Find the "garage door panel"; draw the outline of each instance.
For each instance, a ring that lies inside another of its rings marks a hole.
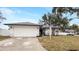
[[[25,36],[29,37],[32,36],[32,37],[40,35],[39,34],[39,28],[35,26],[17,26],[19,27],[14,27],[13,33],[14,31],[13,35],[14,33],[14,36],[20,36],[27,37]]]

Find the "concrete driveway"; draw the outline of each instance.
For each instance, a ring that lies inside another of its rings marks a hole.
[[[45,50],[40,44],[37,38],[11,38],[1,41],[0,42],[0,51],[45,51]]]

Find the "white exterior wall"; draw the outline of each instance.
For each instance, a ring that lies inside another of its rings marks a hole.
[[[58,29],[54,29],[56,30],[51,30],[51,35],[54,35],[52,34],[57,35],[58,35],[58,34],[60,30]],[[50,29],[45,29],[45,35],[49,35],[50,33]]]
[[[45,35],[49,35],[50,31],[49,29],[45,29]]]
[[[39,36],[39,26],[11,26],[13,27],[9,30],[13,33],[12,34],[11,36],[20,37],[34,37]]]

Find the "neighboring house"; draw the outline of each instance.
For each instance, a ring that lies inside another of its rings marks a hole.
[[[10,36],[11,34],[9,30],[4,29],[0,28],[0,35],[3,36]]]
[[[76,33],[75,30],[71,29],[65,29],[65,32],[70,33],[74,33],[75,34]]]
[[[21,22],[17,23],[14,23],[4,24],[7,25],[11,28],[9,30],[11,31],[12,35],[10,36],[19,37],[34,37],[39,36],[40,31],[39,33],[40,25],[38,24],[36,24],[28,22]]]
[[[69,34],[76,35],[77,33],[77,31],[70,28],[66,28],[65,31],[67,33],[71,33]]]

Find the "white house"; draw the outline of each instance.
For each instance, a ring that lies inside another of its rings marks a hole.
[[[17,23],[14,23],[4,24],[7,25],[10,27],[9,29],[11,32],[12,33],[11,36],[18,37],[34,37],[39,36],[39,31],[40,25],[38,24],[36,24],[28,22],[21,22]]]
[[[57,25],[51,25],[51,30],[51,35],[75,35],[76,34],[75,30],[74,30],[70,28],[65,28],[64,33],[62,30],[61,32],[61,27]],[[43,25],[42,28],[44,35],[50,35],[50,31],[49,27],[50,27],[49,25]]]
[[[52,28],[51,33],[52,31],[51,35],[57,35],[60,30],[60,26],[52,25],[51,26],[51,30]],[[45,35],[49,35],[50,33],[49,25],[43,25],[42,27],[44,34]]]

